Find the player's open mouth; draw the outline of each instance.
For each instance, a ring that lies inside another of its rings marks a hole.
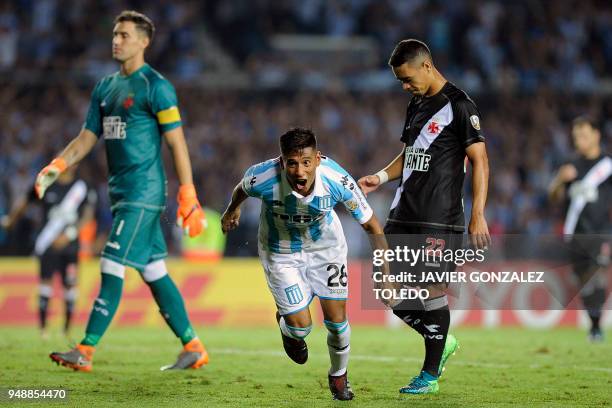
[[[295,180],[295,185],[298,190],[302,190],[306,188],[307,180],[305,179],[299,179]]]

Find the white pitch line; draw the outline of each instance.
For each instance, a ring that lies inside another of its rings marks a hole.
[[[350,359],[353,360],[369,361],[384,362],[398,362],[417,363],[422,362],[423,359],[415,358],[384,356],[365,355],[351,354]],[[249,350],[241,349],[227,348],[225,349],[219,349],[211,350],[211,353],[228,354],[259,355],[279,357],[286,357],[285,353],[280,351],[266,350]],[[453,365],[472,366],[486,368],[502,369],[511,367],[510,365],[506,364],[485,363],[479,362],[473,362],[453,361]]]
[[[232,348],[225,348],[223,349],[212,349],[210,353],[218,354],[253,355],[259,355],[275,357],[286,357],[285,353],[281,351],[269,350],[251,350]],[[396,362],[417,363],[422,362],[422,359],[416,358],[385,356],[363,355],[356,355],[352,354],[349,359],[354,360],[384,362]],[[453,360],[450,365],[464,366],[468,366],[480,368],[497,369],[506,369],[518,366],[515,365],[498,363],[491,363],[472,361]],[[572,365],[556,365],[556,368],[568,368],[585,371],[596,371],[608,373],[612,373],[612,368],[606,367],[588,367]],[[545,366],[536,364],[531,364],[529,368],[541,368]]]
[[[234,348],[213,348],[209,350],[211,354],[245,355],[277,357],[285,358],[287,356],[283,351],[266,349],[254,350]],[[412,357],[404,357],[367,355],[351,354],[350,358],[351,360],[379,362],[391,362],[420,363],[424,360],[420,358]],[[491,369],[506,369],[514,367],[519,367],[518,365],[501,363],[490,363],[478,361],[468,361],[453,359],[450,365]],[[556,368],[568,368],[583,371],[612,373],[612,367],[592,367],[564,364],[560,364],[553,366]],[[116,347],[113,345],[106,345],[105,349],[111,351],[119,350],[126,351],[131,348],[128,346]],[[537,369],[546,367],[540,364],[530,364],[527,368]],[[142,350],[141,346],[132,348],[135,350]]]

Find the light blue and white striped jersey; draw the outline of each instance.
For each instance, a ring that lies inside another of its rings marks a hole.
[[[303,196],[292,189],[281,166],[281,158],[276,158],[254,165],[247,170],[242,181],[242,187],[247,195],[262,199],[259,233],[259,243],[264,250],[276,253],[294,253],[306,249],[328,248],[334,245],[334,241],[344,242],[344,235],[338,218],[333,209],[337,203],[342,203],[355,219],[362,224],[370,220],[373,212],[354,179],[340,166],[328,157],[322,156],[321,163],[317,168],[313,191],[307,196]]]

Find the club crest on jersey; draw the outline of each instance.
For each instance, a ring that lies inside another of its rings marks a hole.
[[[472,126],[475,130],[480,130],[480,128],[479,117],[476,115],[471,115],[469,119]]]
[[[123,101],[123,106],[126,110],[133,106],[134,104],[134,97],[133,99],[134,94],[130,93],[127,98]]]
[[[439,124],[434,121],[432,121],[428,126],[428,132],[432,134],[437,134],[440,130]]]
[[[108,116],[103,118],[103,133],[104,139],[126,139],[126,123],[122,121],[120,116]]]
[[[331,208],[331,197],[330,195],[326,195],[319,198],[319,209],[322,210],[326,210]]]
[[[405,168],[410,169],[416,171],[426,172],[429,168],[429,163],[431,159],[431,155],[425,153],[425,148],[416,148],[412,146],[406,147],[405,158],[404,162],[405,164]]]

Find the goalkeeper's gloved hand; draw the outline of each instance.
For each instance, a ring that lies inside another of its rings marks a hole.
[[[56,157],[50,164],[45,167],[38,173],[35,184],[35,190],[37,195],[39,199],[42,199],[44,195],[46,190],[50,185],[54,183],[61,173],[68,167],[66,161],[60,157]]]
[[[177,198],[178,203],[177,218],[177,225],[184,229],[184,234],[193,237],[201,233],[207,225],[204,212],[197,198],[196,192],[193,184],[189,184],[180,186]]]

